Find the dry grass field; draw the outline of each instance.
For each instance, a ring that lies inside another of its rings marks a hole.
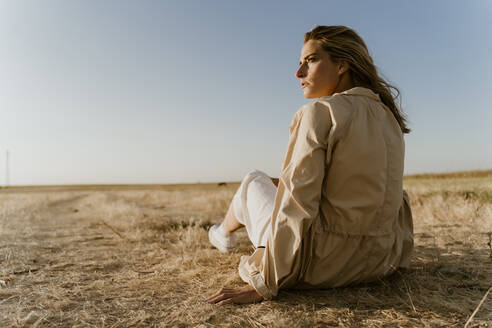
[[[208,243],[207,230],[210,225],[221,220],[238,184],[219,186],[215,184],[140,186],[88,186],[4,188],[0,190],[0,327],[313,327],[462,327],[477,309],[468,327],[492,327],[492,293],[483,298],[492,285],[492,171],[470,174],[409,176],[404,180],[411,199],[415,229],[415,250],[411,268],[374,283],[337,289],[304,291],[283,290],[277,299],[256,304],[219,307],[202,302],[205,297],[224,285],[239,286],[243,284],[236,272],[240,257],[252,250],[244,231],[239,232],[241,242],[237,252],[225,255],[212,248]]]

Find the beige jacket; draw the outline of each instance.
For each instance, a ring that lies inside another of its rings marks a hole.
[[[398,268],[408,266],[413,246],[413,230],[412,217],[407,194],[402,190],[402,181],[404,161],[404,141],[400,127],[390,111],[370,89],[357,87],[332,96],[320,98],[303,106],[295,115],[291,125],[288,148],[280,178],[273,211],[271,234],[265,248],[259,248],[250,256],[243,256],[239,268],[241,279],[253,286],[266,300],[276,296],[280,288],[314,288],[333,287],[373,280],[389,274]]]

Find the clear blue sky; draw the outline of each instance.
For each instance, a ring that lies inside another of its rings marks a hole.
[[[404,109],[414,132],[406,136],[406,174],[492,168],[492,1],[310,1],[130,1],[0,0],[0,148],[10,150],[10,181],[13,185],[100,183],[172,183],[240,180],[247,171],[256,168],[278,177],[288,140],[288,127],[295,112],[305,101],[295,75],[304,33],[316,25],[346,25],[355,29],[365,40],[381,73],[402,90]],[[4,181],[4,153],[0,153],[0,186]]]

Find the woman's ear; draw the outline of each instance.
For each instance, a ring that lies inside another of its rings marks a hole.
[[[340,60],[338,63],[338,72],[340,76],[349,70],[349,66],[348,62]]]

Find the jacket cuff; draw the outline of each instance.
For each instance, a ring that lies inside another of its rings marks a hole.
[[[240,276],[242,280],[250,285],[262,296],[264,300],[271,300],[273,296],[272,292],[270,290],[267,286],[260,272],[256,271],[254,274],[250,274],[250,273],[247,267],[248,265],[248,257],[244,255],[241,259],[240,264],[238,270]]]

